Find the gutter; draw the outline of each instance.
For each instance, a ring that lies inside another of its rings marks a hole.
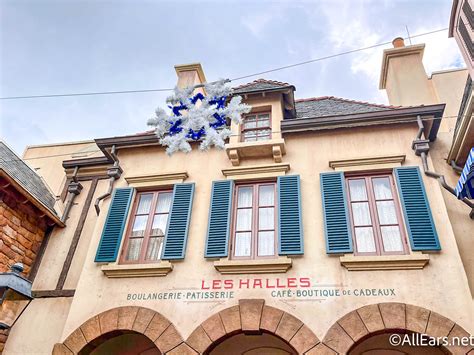
[[[437,179],[440,184],[444,189],[448,191],[457,198],[455,191],[455,189],[448,185],[445,179],[444,175],[442,175],[430,170],[429,167],[427,157],[430,148],[429,145],[429,140],[425,139],[421,139],[424,131],[424,127],[420,115],[417,116],[417,121],[419,129],[417,135],[415,139],[412,143],[412,148],[415,152],[415,154],[421,158],[424,172],[429,177]],[[472,209],[469,215],[471,219],[474,219],[474,203],[466,198],[460,200]]]
[[[106,193],[98,197],[95,202],[94,205],[97,215],[101,214],[100,213],[99,203],[103,200],[110,196],[112,192],[115,180],[119,179],[123,171],[119,165],[119,160],[116,154],[116,147],[114,144],[110,152],[110,156],[114,162],[113,166],[107,170],[107,174],[109,177],[109,186]]]

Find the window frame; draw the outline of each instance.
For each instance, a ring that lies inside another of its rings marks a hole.
[[[269,111],[263,111],[261,112],[256,112],[250,113],[245,115],[240,126],[240,130],[241,142],[261,142],[268,141],[272,139],[272,119],[271,112]],[[258,140],[258,135],[256,135],[256,140],[254,141],[247,141],[245,138],[245,132],[252,131],[259,131],[265,130],[269,129],[270,131],[267,139]],[[261,115],[268,115],[268,119],[269,123],[268,126],[262,127],[258,127],[257,128],[259,119],[257,118]],[[255,116],[256,120],[256,127],[254,128],[245,128],[245,120],[251,116]]]
[[[157,190],[155,189],[137,191],[134,197],[133,206],[129,216],[129,220],[120,254],[119,264],[148,264],[161,262],[162,258],[163,250],[162,251],[159,259],[147,260],[146,255],[151,237],[151,230],[152,230],[154,215],[163,214],[165,213],[155,213],[159,195],[163,193],[169,193],[173,194],[173,188],[166,188]],[[149,194],[152,194],[152,200],[145,229],[139,257],[137,260],[127,260],[127,255],[130,242],[132,232],[141,196]],[[167,226],[168,224],[173,202],[172,199],[168,213]],[[163,247],[164,249],[164,243],[166,236],[167,230],[166,230],[163,237]]]
[[[273,259],[278,258],[278,208],[277,183],[275,180],[266,180],[264,181],[248,181],[236,184],[233,191],[232,214],[230,246],[230,250],[229,259],[234,260],[252,260]],[[237,229],[238,192],[241,187],[252,187],[252,205],[251,238],[251,245],[250,256],[235,256],[235,249]],[[258,256],[258,233],[261,231],[270,231],[268,230],[259,230],[259,223],[258,212],[260,208],[265,208],[268,207],[274,207],[274,254],[272,255]],[[260,186],[264,186],[267,185],[273,185],[274,191],[274,206],[259,206],[259,192]]]
[[[348,174],[344,174],[349,216],[351,227],[354,255],[365,256],[402,255],[406,255],[410,254],[410,250],[408,246],[407,235],[400,201],[392,171],[387,172],[371,172]],[[372,223],[371,226],[373,230],[375,247],[375,252],[359,252],[357,249],[357,244],[352,205],[353,201],[351,199],[349,183],[350,180],[360,180],[364,179],[367,196],[367,200],[353,202],[367,202],[369,206],[369,212]],[[401,242],[403,247],[403,251],[394,251],[388,252],[384,250],[381,226],[394,226],[396,225],[399,227]],[[380,224],[376,202],[378,201],[393,201],[394,203],[398,224]],[[392,199],[388,199],[376,200],[372,179],[375,178],[383,178],[385,177],[389,178],[392,196]]]

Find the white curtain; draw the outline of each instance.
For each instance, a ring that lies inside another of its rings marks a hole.
[[[158,213],[165,213],[170,211],[173,193],[171,192],[168,192],[164,193],[159,193],[158,198],[157,204],[155,212]]]
[[[390,179],[387,177],[384,177],[380,178],[373,178],[372,181],[376,200],[387,199],[392,199],[392,193],[390,183]]]
[[[365,180],[363,179],[359,179],[355,180],[349,180],[349,185],[351,201],[363,201],[367,200],[367,193],[366,189]]]
[[[403,246],[401,238],[400,231],[398,226],[382,226],[381,229],[383,242],[384,246],[384,250],[387,252],[399,252],[403,251]]]
[[[240,233],[236,233],[235,242],[235,250],[234,255],[238,257],[246,256],[250,256],[251,238],[251,233],[249,232],[242,232]]]
[[[396,215],[395,205],[393,201],[378,201],[377,203],[376,201],[378,215],[380,224],[382,225],[391,224],[398,224],[397,213]]]
[[[252,209],[248,208],[244,208],[246,209],[238,209],[237,212],[237,216],[236,231],[248,231],[252,229]]]
[[[139,258],[140,253],[143,240],[143,238],[133,238],[129,239],[129,246],[127,254],[127,260],[138,260]]]
[[[138,207],[136,215],[137,214],[147,214],[149,213],[153,197],[153,195],[151,194],[145,194],[140,196],[139,206]]]
[[[152,237],[154,238],[150,238],[147,253],[146,259],[149,260],[158,260],[161,258],[163,243],[164,238],[162,237]]]
[[[275,192],[274,185],[263,185],[259,187],[259,206],[273,206],[274,204],[274,196]]]
[[[151,234],[153,236],[164,236],[166,232],[167,223],[169,214],[158,214],[154,216]]]
[[[274,228],[274,209],[273,207],[269,207],[267,208],[259,208],[259,221],[258,219],[259,230],[273,230]]]
[[[371,225],[372,223],[370,214],[369,205],[367,202],[360,202],[362,203],[357,202],[359,203],[352,203],[352,207],[354,224],[356,226]]]
[[[274,231],[265,231],[263,232],[259,232],[258,235],[258,255],[261,256],[270,256],[275,254],[274,247],[275,242],[274,239]]]
[[[148,218],[148,215],[144,215],[142,216],[136,216],[135,219],[132,230],[132,236],[135,237],[141,236],[142,238],[144,235]]]
[[[357,251],[361,253],[366,252],[375,252],[376,250],[374,236],[372,227],[360,227],[355,229],[357,247]]]
[[[240,187],[238,190],[238,207],[252,207],[253,189],[252,187]]]

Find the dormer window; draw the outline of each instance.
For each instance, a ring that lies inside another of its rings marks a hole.
[[[269,111],[264,113],[255,113],[247,115],[244,119],[242,125],[241,137],[243,142],[249,142],[267,140],[271,139],[271,120]]]

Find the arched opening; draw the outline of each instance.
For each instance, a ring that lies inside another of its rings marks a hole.
[[[206,353],[209,355],[227,355],[231,354],[240,355],[296,355],[297,351],[287,342],[279,337],[269,333],[253,334],[238,333],[230,336],[213,345]]]
[[[139,333],[131,331],[123,331],[117,330],[100,336],[89,343],[79,352],[79,355],[107,355],[111,354],[118,355],[161,355],[161,353],[155,344],[147,337]]]
[[[396,339],[403,339],[404,337],[408,337],[414,340],[419,337],[418,334],[413,333],[391,332],[386,331],[368,336],[354,344],[348,354],[349,355],[443,355],[451,353],[442,347],[434,346],[412,346],[406,343],[395,346],[390,343],[390,337],[394,335]]]

